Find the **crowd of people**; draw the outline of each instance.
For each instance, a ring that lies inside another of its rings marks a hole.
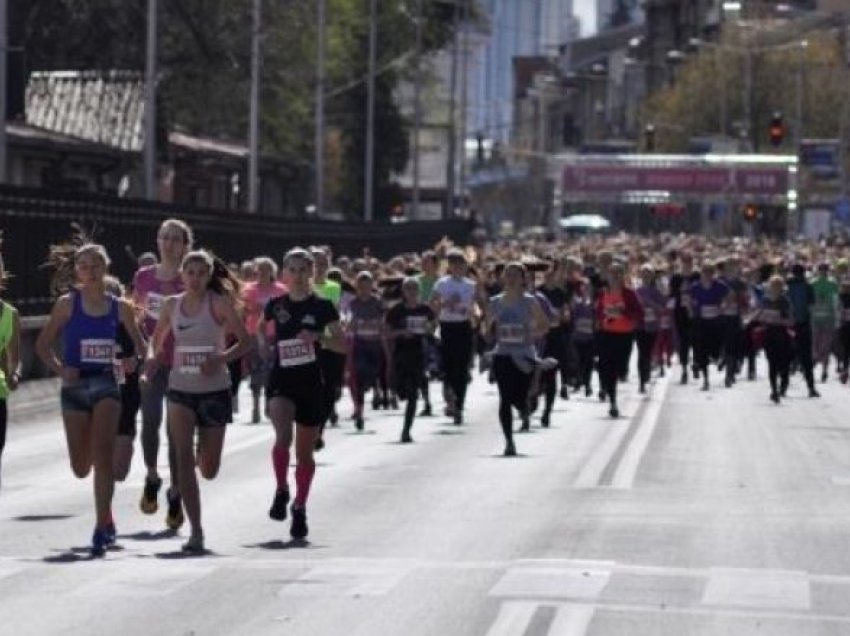
[[[201,554],[205,547],[197,473],[212,480],[219,470],[226,428],[238,410],[239,385],[246,378],[251,390],[250,423],[272,422],[271,462],[275,485],[268,516],[281,522],[291,516],[290,536],[299,541],[308,535],[307,504],[316,469],[314,454],[324,446],[323,428],[340,424],[337,404],[347,388],[353,405],[353,426],[363,430],[368,395],[373,409],[400,410],[400,442],[413,443],[415,418],[433,416],[432,385],[442,387],[446,413],[457,427],[465,425],[466,393],[476,368],[497,386],[505,457],[517,455],[514,432],[528,430],[537,411],[541,427],[549,427],[555,401],[577,392],[606,404],[610,417],[619,418],[618,386],[627,379],[636,353],[636,390],[645,394],[655,377],[670,374],[675,352],[683,385],[695,380],[708,392],[717,373],[727,389],[743,378],[756,381],[756,357],[762,348],[768,361],[769,399],[779,405],[788,390],[792,371],[801,371],[809,397],[816,398],[815,365],[825,383],[834,356],[842,383],[850,372],[850,270],[844,245],[822,242],[765,242],[685,236],[592,236],[561,242],[504,242],[459,248],[447,240],[420,254],[402,254],[383,262],[369,255],[334,255],[327,246],[290,249],[279,262],[265,255],[230,266],[195,245],[192,229],[180,219],[163,222],[156,238],[158,253],[145,253],[127,288],[108,274],[110,259],[104,247],[80,237],[49,249],[56,301],[35,347],[40,358],[61,380],[61,407],[72,471],[81,479],[93,472],[96,520],[91,555],[102,556],[117,538],[111,503],[116,483],[125,479],[130,469],[139,416],[146,477],[139,504],[142,514],[156,514],[163,480],[158,470],[162,423],[167,422],[169,485],[165,492],[166,526],[176,532],[188,519],[190,534],[182,550]],[[0,455],[5,441],[7,395],[19,382],[20,321],[14,306],[2,301],[0,317]],[[294,448],[294,496],[290,495],[290,465]]]

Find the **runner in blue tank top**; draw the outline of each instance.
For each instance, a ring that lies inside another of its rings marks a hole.
[[[55,302],[48,322],[37,339],[36,349],[40,359],[62,379],[61,405],[72,470],[77,477],[84,478],[94,469],[94,484],[96,523],[91,549],[92,556],[102,556],[107,546],[115,541],[115,527],[111,510],[111,503],[114,490],[113,456],[120,412],[120,395],[114,372],[115,343],[119,323],[124,326],[138,351],[143,350],[144,344],[130,304],[108,293],[105,288],[105,276],[110,261],[102,245],[87,243],[78,248],[63,246],[51,248],[51,264],[55,265],[54,289],[70,289]],[[53,345],[61,334],[64,340],[63,356],[61,360],[54,354]]]

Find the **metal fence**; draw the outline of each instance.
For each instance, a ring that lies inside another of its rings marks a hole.
[[[124,281],[129,281],[136,266],[132,255],[155,249],[156,229],[165,218],[180,217],[192,226],[198,245],[212,250],[223,259],[236,262],[259,255],[268,255],[278,260],[291,246],[317,244],[330,245],[336,254],[360,255],[366,247],[375,256],[385,258],[394,254],[422,250],[431,246],[445,236],[463,244],[469,236],[469,222],[458,220],[434,222],[374,223],[293,220],[277,216],[228,212],[79,193],[57,192],[0,185],[0,228],[4,232],[3,254],[6,267],[13,275],[4,297],[18,306],[23,315],[42,315],[50,308],[49,272],[39,267],[46,259],[49,245],[68,238],[74,221],[96,231],[96,239],[107,247],[113,262],[112,271]]]

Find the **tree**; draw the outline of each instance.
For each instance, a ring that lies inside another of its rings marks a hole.
[[[798,93],[801,99],[803,117],[801,129],[805,138],[836,137],[847,115],[848,93],[848,73],[843,60],[841,45],[834,35],[827,33],[808,34],[806,48],[801,48],[799,39],[752,46],[734,32],[718,46],[704,49],[686,60],[677,71],[675,82],[649,96],[642,108],[642,123],[655,125],[657,150],[661,152],[686,152],[691,137],[719,135],[724,132],[741,138],[755,151],[770,149],[768,130],[773,113],[780,110],[789,129],[783,144],[786,152],[792,149],[798,124],[796,120]],[[751,60],[752,73],[746,73],[747,57]],[[798,92],[798,83],[802,76],[802,91]]]
[[[160,105],[168,124],[193,134],[244,140],[247,131],[250,70],[251,3],[246,0],[160,0]],[[310,199],[314,152],[313,115],[317,27],[314,1],[304,0],[264,1],[263,70],[261,141],[263,153],[275,156],[284,163],[293,183],[293,207],[303,209]],[[12,0],[10,7],[11,44],[25,47],[29,70],[88,69],[144,70],[146,0]],[[329,189],[339,194],[339,206],[350,216],[361,216],[366,96],[364,79],[367,67],[368,3],[363,0],[328,0],[328,119],[331,143],[337,143],[341,180]],[[415,0],[380,0],[379,5],[379,68],[385,69],[376,82],[376,204],[383,213],[396,198],[390,183],[392,174],[403,169],[409,154],[407,125],[394,100],[398,83],[412,73],[410,56],[414,33]],[[440,49],[450,40],[456,0],[426,0],[423,46],[426,52]]]

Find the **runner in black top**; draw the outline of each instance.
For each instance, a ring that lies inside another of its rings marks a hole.
[[[402,287],[404,301],[390,308],[386,316],[386,321],[390,337],[394,340],[393,357],[393,375],[396,392],[400,399],[407,401],[401,443],[409,443],[413,441],[410,434],[416,409],[417,396],[425,376],[425,338],[434,331],[436,318],[432,309],[420,301],[420,286],[417,279],[411,277],[404,280]]]
[[[296,539],[307,537],[306,504],[315,470],[314,451],[315,441],[319,433],[324,407],[321,369],[317,361],[317,350],[322,345],[342,353],[344,346],[338,312],[332,303],[315,295],[311,287],[313,257],[305,250],[296,247],[285,256],[284,265],[289,274],[289,293],[268,302],[264,312],[264,321],[273,321],[275,330],[274,364],[266,391],[269,401],[269,414],[275,429],[276,441],[272,451],[272,459],[277,485],[275,496],[269,514],[275,520],[285,520],[289,501],[288,470],[294,423],[295,427],[295,449],[297,465],[295,472],[296,494],[292,507],[291,536]],[[258,331],[261,352],[269,349],[263,341],[265,324]]]

